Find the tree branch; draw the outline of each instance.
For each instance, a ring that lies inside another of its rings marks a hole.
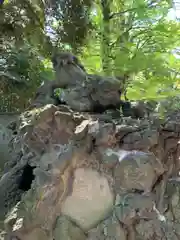
[[[144,6],[142,6],[138,7],[125,10],[120,12],[114,13],[113,12],[110,16],[110,20],[111,19],[117,16],[120,16],[128,12],[132,12],[140,8],[141,9],[148,8],[152,8],[157,6],[160,2],[160,0],[158,1],[152,0],[148,5]]]
[[[133,8],[131,9],[125,10],[120,12],[114,13],[113,12],[110,16],[110,19],[114,18],[114,17],[122,15],[128,12],[132,12],[136,10],[137,9],[139,8]]]
[[[24,6],[25,4],[26,6],[30,11],[34,18],[35,18],[36,22],[38,22],[38,23],[40,27],[43,31],[44,33],[44,25],[41,21],[39,17],[34,10],[31,4],[28,0],[24,0],[23,2]]]

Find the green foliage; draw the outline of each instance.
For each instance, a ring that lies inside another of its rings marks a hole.
[[[180,44],[180,23],[175,21],[171,21],[167,19],[167,13],[172,6],[169,0],[154,1],[142,0],[111,0],[94,1],[88,0],[48,1],[34,0],[16,0],[14,1],[6,1],[0,11],[0,31],[4,33],[0,47],[1,54],[0,61],[0,72],[1,86],[6,92],[3,97],[8,98],[11,92],[18,96],[19,101],[26,105],[28,101],[33,95],[36,88],[43,80],[48,80],[53,79],[54,75],[50,59],[51,55],[59,49],[69,49],[79,56],[89,73],[122,76],[127,75],[127,97],[132,100],[141,99],[153,99],[159,101],[166,98],[175,98],[179,93],[179,84],[180,78],[179,74],[180,66],[180,62],[173,52]]]
[[[180,42],[180,23],[168,20],[167,19],[167,13],[171,6],[168,1],[152,2],[144,0],[135,0],[120,2],[122,1],[113,0],[110,7],[111,11],[109,23],[110,33],[109,39],[110,43],[109,45],[110,51],[109,58],[111,58],[113,62],[113,66],[111,69],[111,74],[114,75],[121,76],[125,74],[130,76],[128,87],[128,98],[136,100],[137,99],[161,99],[170,96],[174,96],[178,94],[178,89],[173,88],[174,84],[178,81],[178,74],[180,67],[180,62],[173,54],[173,50],[179,46]],[[101,51],[101,45],[100,36],[103,30],[102,24],[103,20],[103,12],[98,3],[95,3],[93,12],[97,13],[92,15],[92,21],[96,28],[89,39],[87,46],[84,47],[85,60],[85,64],[92,69],[94,69],[98,72],[97,65],[99,68],[99,72],[103,72],[102,64],[99,64],[100,60],[97,55],[94,59],[94,52],[98,55]]]
[[[33,96],[37,88],[43,80],[50,80],[54,78],[54,74],[52,68],[52,64],[49,64],[49,62],[46,58],[43,62],[43,57],[39,56],[37,51],[28,45],[24,45],[18,49],[10,45],[6,47],[6,51],[1,55],[0,68],[0,80],[1,89],[3,92],[0,99],[1,103],[1,111],[14,111],[24,109],[27,105],[29,101]],[[13,107],[11,110],[9,105],[8,107],[9,102],[13,103]]]

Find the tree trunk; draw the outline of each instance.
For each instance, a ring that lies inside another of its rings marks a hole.
[[[101,0],[102,13],[103,17],[102,27],[101,44],[101,51],[102,63],[103,71],[105,75],[111,75],[112,71],[111,69],[110,46],[110,1],[108,0]]]

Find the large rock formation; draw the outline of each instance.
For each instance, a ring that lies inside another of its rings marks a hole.
[[[122,82],[116,78],[108,77],[105,78],[100,76],[87,74],[83,66],[79,62],[76,57],[70,54],[66,53],[67,54],[58,54],[53,57],[53,63],[56,73],[56,80],[44,83],[41,86],[38,90],[34,100],[31,105],[31,108],[35,107],[44,106],[44,104],[57,104],[57,99],[54,99],[54,90],[57,88],[61,88],[61,95],[59,98],[60,103],[64,103],[68,105],[71,109],[76,111],[97,112],[102,112],[109,108],[116,108],[120,106],[120,99],[122,88]]]
[[[178,176],[180,164],[179,155],[180,114],[176,113],[173,117],[161,122],[157,119],[138,119],[115,117],[104,112],[108,108],[116,108],[120,102],[121,83],[114,79],[100,77],[87,74],[82,66],[70,55],[69,59],[54,62],[60,67],[56,81],[44,85],[40,90],[30,108],[20,116],[16,126],[16,133],[10,142],[10,147],[13,158],[6,164],[3,176],[0,181],[0,216],[2,221],[5,217],[4,225],[5,229],[4,239],[29,240],[90,240],[105,239],[123,240],[180,239],[179,206],[179,189],[180,185]],[[47,98],[54,100],[53,91],[56,87],[64,88],[64,105],[54,102],[48,103]],[[71,73],[76,68],[76,74]]]

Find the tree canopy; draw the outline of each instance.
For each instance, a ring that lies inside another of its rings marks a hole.
[[[9,104],[10,98],[13,103],[11,110],[23,110],[33,95],[36,88],[43,80],[48,81],[54,78],[54,74],[51,62],[51,57],[54,52],[66,49],[70,50],[80,58],[89,73],[97,73],[101,75],[124,76],[126,79],[126,94],[129,99],[150,99],[157,100],[177,96],[179,95],[180,67],[179,54],[180,38],[180,22],[176,20],[172,20],[168,18],[168,12],[173,6],[173,2],[166,0],[151,1],[147,0],[75,0],[62,1],[54,0],[5,0],[0,6],[0,27],[1,35],[0,48],[1,54],[0,61],[1,111],[9,111]]]

